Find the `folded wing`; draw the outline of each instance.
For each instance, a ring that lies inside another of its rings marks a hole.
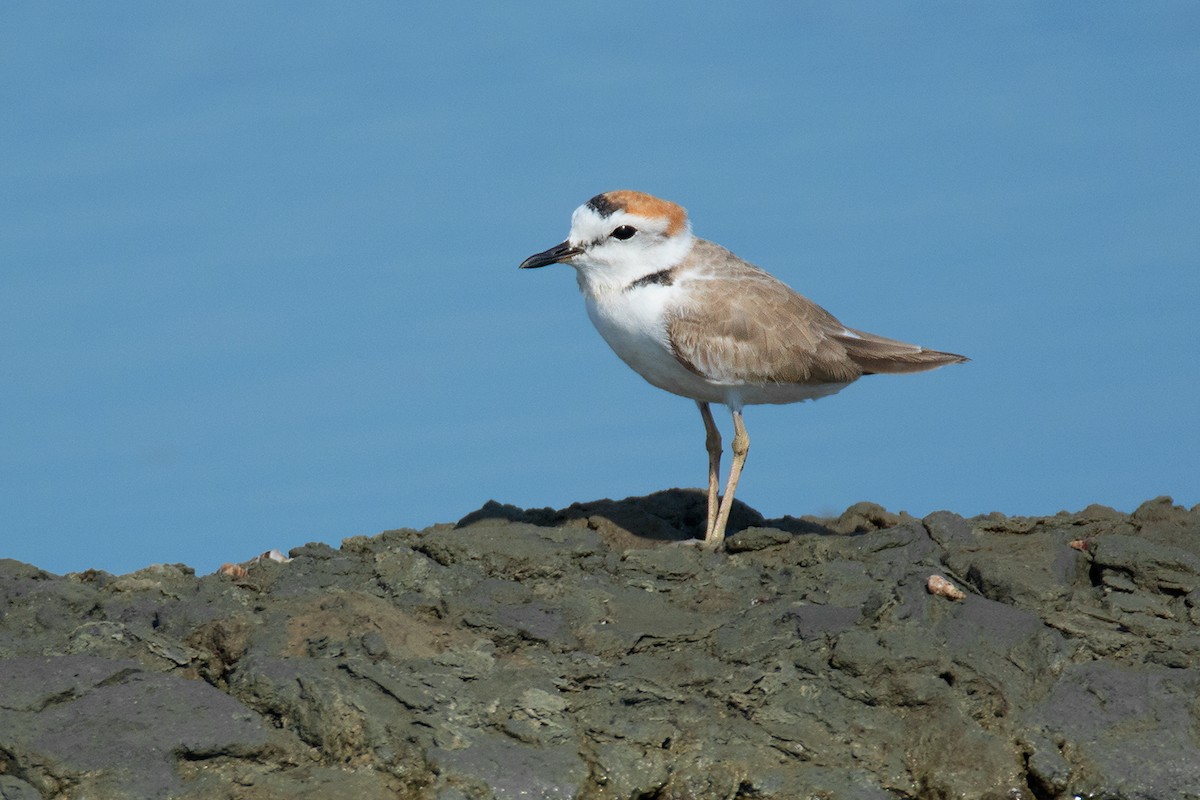
[[[920,372],[955,363],[960,363],[970,360],[962,355],[928,349],[915,345],[849,328],[832,336],[845,348],[848,357],[856,363],[864,374],[894,374]]]
[[[688,369],[717,383],[786,384],[848,383],[865,374],[918,372],[968,360],[963,356],[933,350],[845,327],[830,313],[765,272],[743,262],[736,276],[712,283],[696,282],[704,301],[680,307],[668,318],[667,335],[675,357]]]

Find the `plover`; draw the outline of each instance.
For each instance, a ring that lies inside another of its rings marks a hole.
[[[789,403],[820,398],[836,393],[865,374],[918,372],[969,360],[963,356],[929,349],[850,328],[767,272],[713,243],[694,236],[684,207],[637,191],[619,190],[596,195],[574,211],[567,240],[520,263],[522,270],[561,263],[574,267],[590,320],[618,356],[652,385],[696,401],[705,427],[708,458],[707,522],[704,546],[714,550],[722,545],[735,491],[750,447],[742,413],[745,405]],[[732,462],[723,498],[718,496],[722,441],[709,407],[712,402],[727,405],[733,418]]]

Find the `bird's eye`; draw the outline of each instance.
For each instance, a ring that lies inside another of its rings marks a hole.
[[[622,240],[626,240],[631,238],[637,233],[637,229],[628,225],[622,225],[613,230],[611,234],[613,237]]]

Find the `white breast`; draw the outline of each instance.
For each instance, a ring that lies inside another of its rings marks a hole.
[[[751,404],[781,404],[820,398],[840,391],[848,384],[753,384],[714,381],[698,375],[683,365],[672,352],[667,332],[667,320],[671,312],[686,302],[685,293],[678,283],[668,286],[654,284],[599,294],[583,290],[589,317],[606,342],[623,361],[654,386],[688,398],[740,407]]]
[[[703,401],[721,403],[738,402],[730,393],[731,387],[714,384],[683,366],[672,353],[667,333],[666,321],[670,310],[677,307],[682,300],[678,285],[666,286],[654,284],[597,296],[585,290],[585,299],[589,317],[606,342],[623,361],[654,386],[679,395]]]

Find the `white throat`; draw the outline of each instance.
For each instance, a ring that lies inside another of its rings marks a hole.
[[[621,291],[637,280],[671,268],[682,262],[692,249],[695,239],[689,230],[674,237],[656,242],[653,246],[633,251],[629,250],[619,253],[584,253],[572,260],[572,265],[577,269],[577,279],[582,292],[595,296]]]

